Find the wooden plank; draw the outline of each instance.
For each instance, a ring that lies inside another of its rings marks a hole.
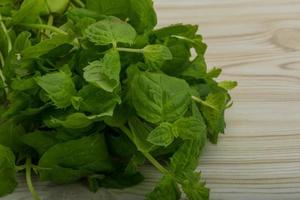
[[[226,135],[222,136],[218,145],[208,145],[204,152],[199,166],[208,185],[212,190],[212,200],[300,200],[300,78],[300,0],[225,0],[213,1],[209,0],[177,1],[160,0],[156,5],[161,26],[177,22],[199,24],[205,39],[209,46],[207,56],[209,66],[219,66],[223,68],[225,74],[220,79],[233,79],[239,81],[239,86],[233,93],[234,105],[227,113],[228,126]],[[121,200],[138,200],[143,199],[144,194],[151,190],[160,176],[153,168],[147,167],[142,170],[147,178],[145,183],[135,187],[124,190],[101,190],[96,194],[91,194],[80,184],[57,186],[36,182],[39,192],[45,200],[57,200],[78,199],[92,200],[96,199]],[[3,198],[3,200],[27,200],[31,198],[22,180],[15,194]]]

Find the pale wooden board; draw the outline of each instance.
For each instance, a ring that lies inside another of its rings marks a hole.
[[[239,81],[239,86],[233,93],[234,105],[227,113],[228,126],[226,135],[221,137],[218,146],[208,145],[204,153],[199,167],[202,171],[208,185],[212,189],[211,200],[300,200],[300,194],[300,0],[205,0],[181,1],[159,0],[156,5],[161,26],[179,22],[199,24],[208,46],[207,60],[210,66],[220,66],[225,70],[222,79],[233,79]],[[121,191],[101,190],[96,194],[92,194],[79,184],[64,186],[55,186],[36,182],[38,189],[44,200],[97,200],[101,199],[132,200],[142,200],[144,194],[151,190],[159,176],[153,168],[142,169],[147,178],[146,182],[136,187]],[[15,194],[3,198],[3,200],[31,200],[30,195],[22,181]]]

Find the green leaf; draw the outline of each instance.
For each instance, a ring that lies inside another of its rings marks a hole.
[[[201,176],[201,174],[196,172],[194,173],[190,173],[186,174],[186,179],[187,180],[183,181],[182,186],[183,191],[185,192],[189,200],[209,200],[209,189],[205,187],[205,184],[201,182],[200,178]]]
[[[134,41],[136,37],[136,32],[133,27],[130,26],[130,25],[123,21],[115,17],[107,17],[107,18],[89,26],[86,30],[86,35],[88,39],[98,45],[104,45],[115,44],[120,43],[133,44]]]
[[[8,0],[2,0],[0,3],[1,7],[0,5],[0,14],[3,16],[10,16],[11,14],[12,9],[13,5],[12,6],[13,2],[14,1]]]
[[[96,21],[96,20],[92,18],[86,17],[79,19],[78,20],[75,27],[76,28],[76,32],[81,36],[85,35],[85,30],[91,25],[97,22]]]
[[[197,139],[200,137],[203,142],[203,146],[205,142],[206,138],[206,126],[203,120],[201,120],[198,118],[193,117],[189,117],[187,118],[181,118],[176,121],[173,125],[173,129],[172,130],[174,135],[179,137],[185,140],[192,140]]]
[[[172,124],[166,122],[162,123],[150,133],[147,139],[150,142],[158,146],[162,146],[166,147],[170,145],[170,144],[175,140],[173,139],[178,137],[184,140],[194,140],[199,138],[200,137],[203,142],[202,146],[203,145],[204,145],[206,138],[206,127],[204,121],[194,117],[191,117],[187,118],[181,118],[176,121]]]
[[[43,155],[39,162],[39,173],[42,181],[52,181],[58,183],[68,183],[73,182],[89,175],[96,173],[106,172],[112,170],[112,166],[107,150],[105,142],[103,135],[92,135],[90,136],[81,138],[81,139],[69,141],[64,143],[58,144],[52,147],[45,153]]]
[[[218,92],[220,93],[212,93],[208,95],[205,101],[205,104],[203,104],[201,109],[207,124],[209,136],[210,140],[214,143],[216,143],[218,138],[218,134],[221,132],[224,132],[225,125],[224,116],[224,112],[226,108],[227,102],[227,94],[222,92]]]
[[[185,41],[193,47],[196,51],[198,55],[204,55],[205,52],[207,48],[207,45],[206,44],[202,42],[202,36],[200,35],[196,35],[192,38],[189,38],[184,36],[172,35],[173,38],[177,38],[177,39]]]
[[[0,145],[0,197],[2,197],[13,192],[15,189],[17,185],[16,175],[15,162],[15,157],[13,153],[9,148],[2,145]]]
[[[98,115],[106,113],[111,116],[112,116],[115,108],[117,104],[121,101],[119,96],[115,94],[107,92],[94,86],[90,85],[85,85],[78,93],[78,97],[80,98],[79,102],[79,106],[78,106],[80,111],[88,112],[93,114]]]
[[[29,77],[31,78],[20,79],[16,79],[12,80],[11,84],[11,88],[17,91],[24,91],[34,89],[38,88],[37,87],[37,86],[36,82],[33,77]]]
[[[2,0],[0,3],[0,5],[4,5],[13,3],[13,0]]]
[[[71,105],[71,100],[73,96],[75,96],[76,92],[74,84],[71,77],[67,74],[64,72],[60,71],[60,72],[49,73],[41,77],[38,77],[35,79],[38,85],[48,94],[50,98],[53,102],[58,108],[65,108]]]
[[[168,60],[172,60],[172,55],[170,51],[166,46],[162,45],[147,45],[147,46],[143,48],[143,53],[147,64],[156,68],[160,68],[164,63],[164,62]]]
[[[129,0],[108,0],[110,1],[104,0],[87,0],[86,2],[86,6],[88,9],[104,15],[110,16],[116,16],[122,19],[126,19],[127,16],[128,18],[128,13],[130,5],[130,4]]]
[[[7,119],[14,116],[18,115],[20,112],[28,107],[29,103],[30,100],[28,95],[26,93],[20,92],[13,92],[9,94],[7,98],[9,101],[9,107],[4,111],[6,112],[1,113],[1,117],[4,119]]]
[[[155,188],[154,191],[153,191],[146,196],[146,200],[179,200],[181,195],[180,189],[178,188],[177,184],[171,176],[164,176],[162,179]]]
[[[110,131],[105,131],[107,132],[106,136],[106,140],[108,147],[110,153],[114,156],[120,157],[128,159],[134,154],[136,153],[136,147],[130,140],[127,136],[127,135],[116,132],[112,130],[108,130]]]
[[[210,70],[207,74],[207,77],[210,78],[218,78],[221,73],[222,73],[222,69],[218,68],[215,68],[214,66],[214,68]]]
[[[183,80],[168,76],[164,74],[153,73],[147,72],[141,72],[134,76],[134,80],[130,84],[130,93],[133,105],[136,110],[138,115],[147,121],[153,123],[160,123],[165,121],[170,122],[174,121],[184,115],[187,110],[189,105],[191,102],[189,92],[189,87],[187,83]]]
[[[130,117],[130,116],[134,115],[134,111],[127,104],[123,103],[121,105],[117,106],[113,113],[112,117],[108,117],[105,119],[105,123],[110,126],[113,127],[120,127],[124,125]]]
[[[200,137],[193,140],[189,140],[185,141],[183,145],[180,146],[180,147],[174,154],[171,158],[171,161],[170,166],[171,170],[180,180],[184,180],[185,178],[185,173],[194,171],[198,165],[199,159],[200,154],[205,142],[204,140],[203,142],[203,138]]]
[[[190,49],[185,43],[185,42],[172,39],[170,39],[169,41],[168,39],[167,45],[172,54],[173,58],[172,60],[166,61],[162,67],[161,66],[162,71],[169,75],[175,76],[179,76],[182,71],[186,68],[186,65],[190,63],[190,55],[191,57]]]
[[[107,53],[101,61],[95,61],[91,63],[85,68],[84,69],[84,79],[88,82],[99,88],[100,88],[108,92],[112,92],[118,87],[120,83],[119,76],[121,68],[119,53],[116,51],[111,51]]]
[[[74,113],[67,116],[66,119],[62,120],[54,118],[51,119],[52,126],[56,127],[57,126],[62,126],[69,129],[80,129],[88,127],[93,123],[93,120],[89,117],[82,113]]]
[[[18,124],[12,120],[10,120],[0,124],[0,144],[6,146],[10,148],[15,152],[18,152],[22,150],[22,144],[20,141],[21,136],[25,134],[25,131],[22,125]]]
[[[70,2],[70,0],[46,0],[46,2],[48,6],[50,12],[53,13],[57,13],[61,14],[65,11],[68,6]]]
[[[91,10],[90,10],[83,8],[72,8],[66,12],[68,18],[75,22],[85,18],[90,18],[96,20],[96,21],[101,20],[106,16],[100,15],[102,14]]]
[[[238,83],[235,81],[223,81],[219,83],[218,82],[218,86],[225,89],[226,90],[231,90],[235,88],[236,86],[237,88]]]
[[[157,23],[157,19],[152,0],[112,0],[108,1],[96,0],[87,0],[86,6],[89,10],[109,16],[115,16],[123,20],[129,19],[129,23],[136,29],[138,33],[143,33],[152,30]]]
[[[154,31],[154,35],[158,38],[160,39],[167,38],[173,35],[178,35],[183,36],[189,38],[194,37],[197,32],[198,28],[198,26],[197,25],[183,24],[175,24],[165,27],[163,27]]]
[[[67,35],[59,34],[60,35],[55,35],[50,39],[44,40],[37,44],[33,46],[27,48],[22,51],[21,54],[22,58],[25,59],[37,58],[46,54],[50,51],[64,44],[70,43],[73,39],[71,36]]]
[[[14,15],[12,19],[12,21],[14,24],[25,23],[34,23],[37,21],[40,14],[48,14],[48,9],[47,5],[45,1],[37,0],[24,0],[20,8]]]
[[[138,172],[138,167],[144,164],[146,159],[145,158],[142,153],[138,152],[136,152],[132,157],[129,162],[125,170],[125,173],[128,174],[134,174]]]
[[[129,121],[128,121],[131,132],[129,133],[128,131],[127,135],[130,139],[135,145],[140,152],[148,152],[152,150],[153,146],[152,144],[147,141],[147,138],[152,130],[152,128],[148,125],[137,118],[130,118]]]
[[[204,79],[206,78],[207,68],[204,57],[200,55],[196,57],[194,61],[189,64],[182,73],[182,76],[189,77],[197,79]]]
[[[157,18],[156,13],[153,6],[153,1],[151,0],[130,0],[128,3],[130,2],[131,7],[130,5],[129,16],[130,20],[129,23],[136,29],[138,33],[143,33],[151,30],[156,26],[157,22]]]
[[[20,33],[17,37],[14,43],[13,49],[14,53],[19,54],[25,49],[31,47],[31,40],[30,42],[31,33],[27,31],[24,31]]]
[[[147,140],[153,144],[158,146],[162,146],[166,147],[170,145],[174,140],[174,135],[172,129],[173,128],[172,124],[166,122],[161,124],[150,133],[147,139]]]
[[[134,186],[142,182],[144,179],[143,175],[140,173],[131,174],[121,173],[114,173],[114,174],[107,176],[102,180],[98,181],[100,182],[99,184],[101,187],[108,188],[122,189]]]
[[[36,132],[29,133],[21,137],[21,141],[25,144],[31,147],[36,150],[39,154],[41,156],[50,148],[55,145],[59,142],[59,140],[55,138],[55,136],[53,132],[48,133],[50,132],[34,131]]]

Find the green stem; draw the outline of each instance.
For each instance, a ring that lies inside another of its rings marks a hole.
[[[9,21],[13,19],[10,17],[2,17],[3,22],[4,21]]]
[[[119,47],[115,49],[118,49],[116,50],[123,52],[138,53],[143,53],[143,49],[138,49],[124,48]]]
[[[5,64],[3,56],[1,50],[0,52],[0,65],[1,63],[0,72],[0,79],[2,80],[6,96],[7,96],[9,92],[8,87],[8,85],[6,83],[6,79],[4,75],[2,70]]]
[[[0,13],[0,25],[4,32],[6,39],[7,37],[8,45],[8,51],[9,53],[12,49],[12,44],[11,39],[9,35],[5,25],[2,20],[2,16]]]
[[[16,172],[23,171],[25,168],[26,170],[26,165],[19,165],[21,166],[17,166],[15,167],[16,171]]]
[[[28,188],[31,193],[34,200],[41,200],[39,196],[34,188],[34,187],[32,183],[31,176],[31,158],[27,158],[26,161],[26,180]]]
[[[42,31],[41,34],[43,34],[42,36],[43,40],[45,38],[50,38],[50,35],[51,33],[49,29],[46,29]],[[47,25],[50,26],[52,26],[54,21],[54,18],[52,14],[51,13],[48,17]]]
[[[73,3],[78,6],[82,8],[86,7],[85,6],[85,4],[80,0],[72,0]]]
[[[170,174],[170,172],[157,161],[149,152],[142,152],[143,155],[150,161],[152,165],[156,167],[160,172],[166,175]]]
[[[170,172],[157,161],[149,152],[142,151],[140,150],[141,153],[149,160],[151,164],[155,167],[162,173],[166,175],[170,175]],[[132,136],[132,134],[130,130],[126,127],[125,126],[121,126],[120,129],[128,136],[130,140],[134,143]]]
[[[48,20],[47,25],[52,26],[54,21],[54,18],[52,14],[51,13],[48,17]]]
[[[132,134],[130,130],[126,127],[125,126],[121,126],[120,129],[128,136],[130,140],[134,143],[132,136]]]
[[[211,108],[215,110],[217,110],[215,107],[207,103],[201,99],[195,96],[192,96],[192,99],[196,102]]]
[[[32,24],[22,23],[17,25],[23,26],[28,28],[37,29],[47,29],[60,34],[67,35],[68,35],[68,33],[60,29],[53,26],[51,26],[43,24]]]

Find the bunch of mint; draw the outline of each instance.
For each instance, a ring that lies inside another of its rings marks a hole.
[[[225,132],[224,111],[232,105],[228,91],[236,86],[236,82],[230,81],[218,82],[214,79],[220,75],[221,70],[216,68],[208,70],[205,62],[204,55],[207,46],[203,43],[201,35],[197,34],[198,26],[177,24],[162,28],[154,29],[158,22],[152,0],[0,0],[0,7],[0,197],[13,192],[17,184],[16,173],[25,171],[28,187],[34,199],[40,199],[32,184],[31,177],[32,171],[38,175],[41,181],[49,181],[60,184],[82,181],[94,192],[99,188],[126,188],[137,184],[145,179],[138,170],[140,166],[149,162],[162,173],[163,177],[151,193],[146,195],[146,200],[179,200],[184,192],[189,200],[209,200],[209,190],[201,180],[200,173],[196,171],[199,156],[207,138],[213,143],[217,142],[218,134]]]

